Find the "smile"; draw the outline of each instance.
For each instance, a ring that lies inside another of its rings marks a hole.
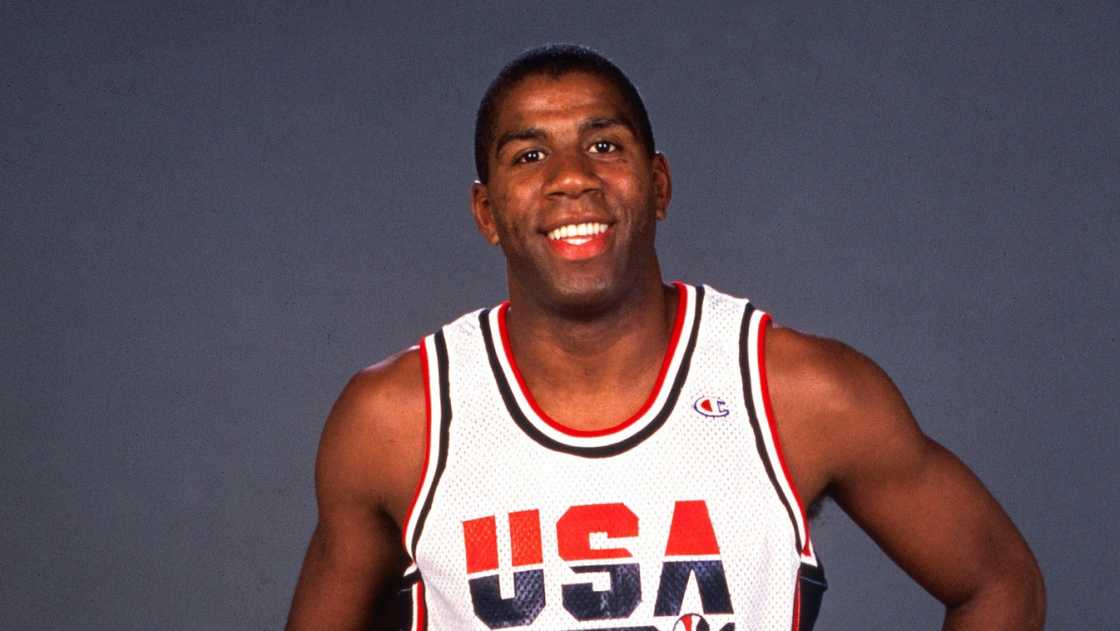
[[[563,225],[546,232],[551,251],[561,258],[571,261],[583,261],[596,257],[606,251],[612,231],[610,224],[598,222],[583,222]]]
[[[604,233],[609,229],[609,225],[605,223],[580,223],[561,226],[552,230],[547,233],[549,239],[555,241],[563,241],[571,245],[578,246],[586,244],[596,236]]]

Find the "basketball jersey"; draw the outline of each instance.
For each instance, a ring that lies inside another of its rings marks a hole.
[[[422,476],[402,531],[403,544],[413,563],[406,572],[407,629],[520,629],[625,631],[730,631],[811,629],[826,581],[809,538],[809,524],[783,459],[767,389],[763,352],[768,316],[747,302],[705,287],[677,283],[678,301],[673,330],[655,386],[644,406],[627,421],[601,431],[576,430],[551,419],[533,400],[511,352],[505,324],[510,303],[468,314],[423,339],[420,347],[428,408],[427,452]]]

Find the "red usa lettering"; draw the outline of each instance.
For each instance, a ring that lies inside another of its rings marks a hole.
[[[640,566],[626,547],[591,547],[592,533],[603,533],[608,540],[640,537],[639,517],[622,502],[571,506],[555,523],[557,554],[562,561],[580,563],[568,566],[575,573],[608,574],[610,588],[596,591],[590,581],[561,584],[562,606],[577,621],[621,620],[630,617],[642,600]],[[534,509],[507,514],[512,555],[514,594],[504,599],[500,594],[496,515],[463,521],[465,559],[472,604],[476,616],[491,629],[531,625],[545,607],[545,570],[539,566],[542,562],[540,511]],[[695,577],[704,614],[730,614],[734,612],[721,559],[694,559],[688,557],[719,555],[719,544],[704,500],[675,501],[654,604],[654,617],[681,617],[681,607],[690,578]],[[724,630],[733,631],[735,625],[725,625]]]

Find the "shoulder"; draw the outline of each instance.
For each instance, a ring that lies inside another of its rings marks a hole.
[[[339,496],[374,504],[391,514],[399,512],[398,507],[412,490],[422,465],[426,419],[425,385],[420,351],[413,347],[359,371],[350,378],[334,405],[324,426],[316,467],[316,483],[320,498]]]
[[[394,417],[414,415],[417,410],[423,411],[425,385],[419,347],[411,347],[373,365],[361,369],[352,376],[344,388],[335,405],[336,410],[340,408],[356,413],[344,415],[343,421],[365,426],[380,433],[394,433],[400,429],[399,424],[394,421]]]
[[[872,461],[883,462],[881,455],[885,453],[901,453],[922,448],[924,440],[902,396],[887,374],[871,359],[847,345],[835,340],[810,335],[788,328],[772,327],[765,339],[764,351],[770,392],[779,422],[783,440],[789,435],[789,442],[812,473],[818,473],[819,485],[828,485],[851,470]]]
[[[841,415],[866,402],[888,394],[893,388],[889,378],[881,368],[866,356],[840,341],[806,334],[790,328],[771,326],[765,339],[764,351],[771,388],[781,387],[811,401],[817,409]]]

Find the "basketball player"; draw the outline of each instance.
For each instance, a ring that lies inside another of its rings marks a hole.
[[[617,67],[586,48],[546,46],[515,59],[493,82],[478,111],[472,208],[479,232],[506,255],[509,302],[461,317],[414,347],[358,374],[348,383],[325,424],[316,470],[319,515],[293,601],[288,630],[427,629],[799,630],[813,626],[825,581],[805,509],[831,496],[893,560],[946,606],[945,630],[1042,629],[1045,599],[1037,563],[1016,528],[974,475],[950,453],[921,433],[895,386],[871,360],[837,342],[778,327],[750,303],[705,286],[663,283],[654,245],[655,223],[666,216],[672,190],[669,163],[655,148],[648,117],[636,90]]]

